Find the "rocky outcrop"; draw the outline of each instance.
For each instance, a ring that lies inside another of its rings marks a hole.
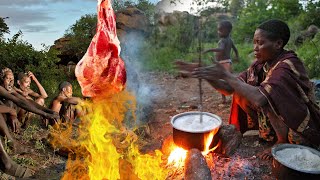
[[[182,19],[188,19],[188,17],[190,17],[194,16],[185,11],[184,12],[176,11],[175,11],[171,13],[164,12],[160,11],[162,12],[158,12],[155,16],[155,21],[157,28],[160,33],[160,34],[164,34],[166,31],[168,27],[173,26],[179,24],[179,21],[180,23]]]
[[[54,41],[54,45],[50,47],[52,48],[50,49],[54,49],[58,51],[59,51],[58,58],[60,58],[60,61],[57,63],[62,65],[66,65],[70,62],[74,62],[75,63],[79,61],[76,55],[73,51],[66,51],[64,47],[70,42],[70,39],[65,37],[61,38],[60,38]]]
[[[320,30],[317,26],[313,25],[310,25],[307,29],[301,32],[296,39],[295,42],[296,45],[301,45],[305,40],[309,39],[313,39],[318,32],[320,32]]]
[[[134,34],[136,36],[145,36],[149,34],[150,28],[150,22],[143,12],[135,7],[129,7],[116,13],[117,31],[118,37],[121,42],[125,42],[126,40],[126,36],[130,34]]]

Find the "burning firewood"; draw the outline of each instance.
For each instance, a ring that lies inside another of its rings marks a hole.
[[[188,151],[187,156],[185,162],[185,180],[200,180],[198,179],[205,180],[212,180],[211,173],[211,172],[207,164],[205,159],[200,150],[196,149],[190,149],[192,150]]]

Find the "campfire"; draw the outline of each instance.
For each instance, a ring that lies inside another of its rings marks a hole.
[[[174,145],[173,145],[172,149],[173,149],[170,154],[168,158],[167,166],[168,165],[172,165],[177,168],[180,168],[184,166],[186,157],[188,150],[186,150],[178,146]],[[208,150],[202,151],[202,155],[205,156],[211,152],[212,152],[219,147],[220,143],[219,142],[216,146],[210,149],[208,147]],[[211,141],[207,144],[211,145],[210,144],[213,138],[213,135],[211,139]]]
[[[162,151],[157,150],[147,153],[140,153],[139,138],[125,123],[134,124],[136,107],[136,99],[131,93],[124,89],[126,81],[126,73],[123,62],[119,55],[120,51],[119,41],[116,35],[115,19],[110,0],[98,0],[98,20],[97,33],[94,37],[84,57],[78,64],[76,68],[76,75],[82,90],[84,96],[90,97],[90,100],[84,102],[79,105],[82,109],[84,113],[80,118],[80,123],[75,130],[71,124],[57,124],[51,131],[51,143],[55,149],[68,152],[68,159],[65,172],[62,179],[89,179],[93,180],[110,179],[176,179],[178,171],[185,169],[186,174],[185,177],[194,175],[188,171],[194,167],[204,170],[203,177],[211,177],[211,173],[204,157],[208,158],[209,153],[221,147],[220,136],[217,135],[222,122],[218,117],[209,113],[200,112],[201,124],[204,125],[210,123],[206,121],[207,117],[219,119],[218,124],[212,124],[209,129],[192,132],[185,131],[175,126],[174,121],[183,115],[178,115],[172,120],[173,134],[169,143],[163,143]],[[198,112],[189,112],[189,114],[197,114]]]
[[[65,172],[62,179],[89,179],[93,180],[110,179],[165,179],[168,171],[162,164],[162,154],[159,150],[155,150],[152,154],[144,154],[140,153],[138,139],[137,135],[130,129],[125,126],[126,121],[134,121],[135,117],[136,105],[135,97],[124,89],[126,81],[126,71],[124,67],[124,63],[120,56],[120,43],[117,37],[115,17],[110,0],[98,0],[98,20],[97,31],[86,53],[76,67],[75,73],[82,90],[82,94],[87,97],[90,97],[90,101],[83,102],[80,106],[84,112],[78,128],[75,134],[71,124],[59,124],[52,129],[51,134],[51,144],[57,149],[63,149],[68,152],[68,159]]]

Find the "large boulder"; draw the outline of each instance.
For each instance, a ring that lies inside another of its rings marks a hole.
[[[149,19],[145,16],[144,12],[143,12],[135,7],[129,7],[125,9],[117,12],[116,15],[117,29],[117,33],[120,41],[122,42],[126,42],[128,34],[129,35],[138,36],[142,36],[143,37],[149,34],[150,28],[150,23]]]
[[[296,39],[295,42],[296,45],[301,45],[305,40],[309,39],[313,39],[318,32],[320,32],[320,30],[317,26],[313,25],[310,25],[307,29],[301,32]]]
[[[166,33],[167,28],[171,26],[173,26],[179,24],[182,20],[183,19],[187,19],[190,17],[194,17],[194,16],[185,11],[181,12],[182,11],[173,11],[172,13],[168,13],[163,11],[158,11],[155,16],[155,22],[157,26],[158,31],[162,34]]]

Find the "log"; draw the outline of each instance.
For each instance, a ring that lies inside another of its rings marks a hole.
[[[192,149],[188,151],[187,156],[185,162],[185,180],[200,180],[198,179],[205,180],[212,180],[211,173],[211,172],[204,157],[198,149]]]

